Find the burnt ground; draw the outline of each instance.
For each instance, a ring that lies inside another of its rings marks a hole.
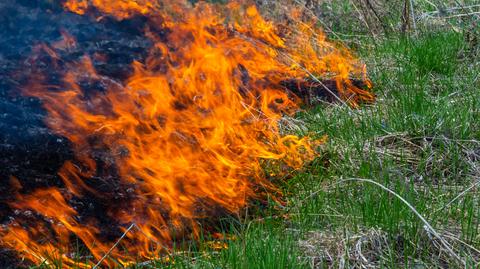
[[[91,18],[63,11],[60,4],[54,1],[5,0],[0,2],[0,223],[6,223],[16,216],[7,204],[15,199],[11,177],[16,177],[22,186],[21,193],[28,193],[35,189],[63,185],[56,173],[65,160],[73,159],[73,154],[68,140],[52,133],[43,122],[46,113],[37,99],[21,96],[22,87],[26,87],[32,74],[47,73],[49,82],[54,86],[62,76],[62,68],[52,69],[49,55],[35,52],[35,48],[42,44],[49,44],[62,40],[62,32],[66,32],[77,40],[77,47],[60,51],[61,65],[78,61],[82,56],[104,55],[108,61],[94,60],[93,64],[99,73],[121,80],[129,75],[131,71],[130,65],[133,59],[142,60],[151,44],[143,35],[144,19],[140,17],[120,22],[107,18],[98,23]],[[81,211],[89,211],[91,215],[102,211],[103,203],[76,201],[76,207]],[[5,251],[0,251],[0,267],[13,266],[11,260],[15,256]]]

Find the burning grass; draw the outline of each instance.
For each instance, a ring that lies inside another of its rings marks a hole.
[[[284,115],[291,115],[298,110],[300,98],[285,86],[285,81],[305,81],[312,79],[324,88],[323,79],[332,82],[342,102],[354,107],[374,100],[373,94],[354,83],[353,77],[369,87],[365,66],[355,59],[347,49],[329,42],[321,30],[312,23],[300,21],[301,10],[293,9],[287,22],[265,21],[251,2],[234,1],[226,5],[218,5],[202,2],[193,5],[186,1],[141,1],[71,0],[64,3],[65,11],[88,17],[91,23],[103,23],[106,19],[111,24],[132,21],[134,31],[141,31],[151,45],[143,61],[135,60],[131,63],[132,72],[125,78],[98,72],[96,64],[112,60],[103,54],[85,55],[72,62],[62,55],[79,48],[75,37],[64,31],[61,39],[49,44],[37,44],[29,61],[39,61],[49,67],[41,72],[34,70],[26,85],[20,87],[23,95],[37,98],[48,113],[44,120],[49,128],[72,144],[74,158],[65,161],[58,172],[62,186],[38,188],[24,192],[21,182],[12,177],[11,183],[14,198],[6,203],[16,214],[1,231],[2,244],[35,263],[53,264],[59,262],[66,267],[91,267],[93,262],[79,263],[71,255],[73,242],[77,239],[102,266],[128,265],[140,257],[148,260],[169,252],[177,238],[198,238],[203,230],[202,223],[226,214],[236,214],[253,201],[266,201],[268,196],[281,203],[281,190],[267,177],[264,168],[267,164],[278,168],[274,174],[279,177],[313,160],[317,155],[316,147],[325,140],[282,133],[278,124]],[[93,204],[93,210],[84,207],[89,203]]]

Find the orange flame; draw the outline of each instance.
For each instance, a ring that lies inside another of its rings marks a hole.
[[[298,99],[280,85],[286,79],[306,79],[312,74],[336,80],[339,94],[351,104],[373,100],[373,94],[353,86],[350,76],[365,76],[365,70],[347,50],[329,43],[322,31],[311,24],[296,22],[293,31],[281,35],[276,25],[262,18],[255,6],[233,1],[225,7],[201,2],[194,7],[180,0],[176,2],[147,0],[69,0],[64,5],[67,10],[83,15],[93,9],[120,19],[141,15],[149,16],[150,24],[170,30],[166,36],[161,36],[152,29],[145,29],[146,34],[155,44],[145,62],[133,62],[134,74],[122,84],[97,73],[89,57],[69,67],[61,89],[49,91],[37,81],[25,93],[41,99],[49,115],[46,120],[49,127],[73,143],[76,161],[67,161],[58,173],[66,187],[40,190],[28,195],[19,195],[12,208],[34,212],[44,221],[35,221],[23,217],[13,221],[5,231],[0,232],[1,243],[22,253],[27,258],[36,262],[59,260],[67,267],[75,263],[70,254],[71,234],[75,234],[98,261],[106,253],[124,265],[140,256],[151,258],[164,250],[175,234],[199,234],[198,220],[211,214],[211,208],[221,208],[230,212],[238,212],[251,198],[261,198],[267,192],[275,192],[275,187],[267,180],[262,167],[266,161],[281,162],[295,169],[316,156],[315,147],[322,142],[290,135],[282,135],[278,123],[283,115],[297,111]],[[120,181],[131,186],[134,199],[128,204],[104,211],[105,215],[117,221],[122,228],[134,223],[139,231],[127,233],[120,247],[108,252],[113,242],[105,243],[99,225],[94,220],[80,221],[69,200],[87,195],[103,196],[94,186],[98,165],[91,153],[97,150],[107,151],[113,159],[110,169],[117,169]],[[79,85],[85,82],[101,82],[108,90],[86,94]],[[74,46],[72,37],[64,35],[68,40],[44,49],[56,59],[55,50]],[[128,249],[125,254],[118,249]]]

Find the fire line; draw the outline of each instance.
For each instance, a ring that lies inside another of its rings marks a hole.
[[[197,238],[202,232],[202,220],[238,212],[254,200],[264,200],[269,194],[280,200],[281,193],[266,173],[265,167],[273,167],[278,178],[292,169],[299,169],[318,155],[316,148],[325,140],[283,133],[278,122],[286,115],[291,116],[299,110],[303,98],[293,90],[319,84],[310,77],[320,78],[334,86],[339,97],[352,107],[374,100],[364,66],[346,48],[328,41],[323,31],[312,22],[302,20],[300,9],[291,8],[287,22],[265,19],[251,1],[231,1],[225,5],[202,2],[150,0],[69,0],[62,3],[65,11],[89,17],[100,23],[110,17],[119,23],[141,18],[143,35],[151,45],[144,60],[134,60],[131,65],[132,72],[125,78],[98,72],[98,63],[111,61],[104,54],[84,55],[79,61],[69,62],[62,58],[62,53],[79,47],[75,36],[63,31],[61,40],[36,46],[35,53],[48,55],[51,68],[63,74],[54,84],[49,74],[41,73],[34,75],[22,89],[23,96],[38,98],[47,112],[44,121],[51,130],[71,143],[74,157],[65,162],[58,171],[63,186],[40,188],[23,193],[21,184],[12,176],[10,185],[15,186],[15,199],[7,204],[19,214],[0,229],[0,244],[34,263],[54,264],[60,260],[65,267],[79,266],[74,256],[74,243],[79,240],[94,258],[91,262],[82,263],[80,267],[89,268],[99,260],[105,266],[114,267],[116,263],[127,265],[141,258],[152,259],[166,253],[178,238]],[[91,199],[98,202],[103,214],[90,214],[78,202]],[[119,200],[107,200],[104,189],[118,187]],[[102,177],[109,177],[114,186],[104,186]],[[363,81],[367,89],[360,87],[356,81]],[[319,85],[316,91],[326,91]],[[117,231],[111,235],[108,229]]]

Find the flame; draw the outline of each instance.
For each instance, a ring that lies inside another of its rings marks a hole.
[[[69,10],[80,15],[84,15],[92,5],[102,13],[115,15],[117,18],[124,19],[131,17],[138,14],[146,14],[153,10],[154,5],[156,1],[146,0],[134,0],[136,1],[128,0],[93,0],[89,3],[91,1],[85,0],[69,0],[65,2],[64,7]]]
[[[359,101],[373,101],[373,95],[353,85],[351,76],[365,76],[365,68],[346,49],[328,42],[323,32],[311,23],[303,23],[292,13],[294,30],[280,32],[280,27],[262,17],[255,6],[241,2],[233,2],[225,6],[201,2],[193,7],[185,1],[103,0],[67,0],[64,5],[65,9],[85,16],[94,10],[121,20],[140,15],[148,17],[150,27],[145,28],[145,34],[154,44],[145,62],[133,62],[133,74],[124,82],[96,73],[91,57],[85,56],[81,62],[68,65],[61,85],[53,90],[40,81],[33,81],[24,94],[39,98],[48,112],[46,122],[53,131],[71,140],[76,158],[65,163],[58,173],[66,187],[45,189],[19,196],[9,205],[20,212],[35,212],[27,216],[21,214],[0,232],[0,243],[21,253],[28,259],[38,263],[60,261],[67,267],[77,264],[71,255],[72,233],[82,242],[97,261],[107,254],[121,264],[128,264],[138,257],[151,258],[168,249],[174,237],[191,234],[195,237],[201,232],[198,220],[209,217],[213,210],[220,208],[228,212],[238,212],[252,199],[260,199],[269,193],[278,194],[278,190],[267,178],[263,168],[268,161],[296,169],[316,157],[315,147],[324,141],[282,134],[277,122],[286,114],[291,114],[298,110],[299,99],[280,86],[285,79],[306,79],[312,75],[335,79],[341,97],[355,107]],[[102,198],[97,175],[104,170],[117,170],[119,183],[128,187],[131,197],[126,204],[105,206],[104,216],[113,220],[125,237],[117,248],[109,250],[115,241],[101,233],[105,229],[93,217],[81,218],[71,201],[85,197]],[[74,38],[65,33],[63,41],[40,47],[56,60],[60,58],[55,51],[75,46]],[[100,165],[94,152],[107,152],[111,162]],[[82,85],[101,85],[104,90],[86,91]],[[168,29],[167,34],[159,34],[152,26]],[[115,266],[111,259],[107,259],[104,266]],[[127,230],[133,223],[136,231]]]

